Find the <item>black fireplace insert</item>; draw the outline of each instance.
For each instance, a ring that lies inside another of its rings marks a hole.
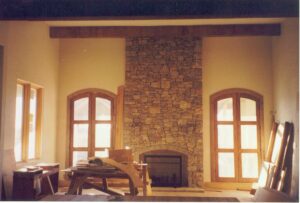
[[[148,164],[149,173],[150,179],[151,177],[152,182],[151,186],[156,187],[178,187],[182,186],[182,158],[181,156],[171,155],[145,155],[144,158],[144,162]]]

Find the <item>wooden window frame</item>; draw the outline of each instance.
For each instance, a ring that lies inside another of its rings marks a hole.
[[[23,108],[22,117],[23,115],[22,122],[22,145],[21,160],[16,162],[26,162],[28,161],[40,159],[41,149],[41,141],[42,119],[42,112],[43,92],[43,88],[39,85],[34,84],[30,82],[22,80],[17,80],[17,85],[22,85],[23,87]],[[31,89],[35,89],[37,93],[36,117],[35,124],[36,122],[35,135],[35,157],[31,159],[28,158],[29,137],[29,133],[30,111],[30,93]]]
[[[263,134],[263,97],[259,94],[253,91],[245,89],[239,88],[233,88],[220,91],[210,96],[210,103],[211,143],[211,175],[212,181],[221,182],[237,182],[244,183],[257,181],[258,178],[242,178],[242,172],[241,155],[242,153],[253,152],[257,153],[258,157],[258,173],[261,166],[262,155],[261,154],[261,137]],[[235,174],[234,178],[218,177],[218,152],[234,152]],[[217,130],[217,124],[232,124],[234,129],[234,149],[218,149]],[[240,126],[245,124],[256,124],[257,128],[257,149],[241,149]],[[256,111],[257,121],[240,121],[240,102],[236,102],[241,98],[247,98],[256,101]],[[233,98],[233,121],[217,121],[217,101],[222,100],[220,99]]]
[[[95,128],[96,124],[103,124],[107,123],[111,124],[111,145],[110,149],[114,149],[115,145],[116,111],[116,95],[108,91],[100,89],[96,89],[92,88],[93,89],[86,89],[78,91],[68,96],[68,135],[69,133],[67,144],[68,142],[68,147],[67,158],[66,162],[67,166],[72,166],[73,158],[73,151],[88,151],[88,157],[93,157],[96,150],[97,151],[102,151],[107,148],[100,148],[95,146]],[[88,124],[88,147],[73,147],[73,124]],[[96,97],[107,99],[111,101],[111,120],[101,121],[96,119]],[[89,98],[88,120],[74,120],[74,102],[77,100],[85,97]]]

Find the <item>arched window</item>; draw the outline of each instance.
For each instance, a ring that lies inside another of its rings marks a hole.
[[[70,136],[69,149],[69,165],[75,165],[78,160],[94,156],[100,157],[104,157],[108,155],[108,149],[114,147],[115,117],[115,94],[103,90],[93,89],[89,89],[76,92],[68,97],[69,109],[69,132]]]
[[[229,89],[218,92],[211,96],[211,117],[212,165],[212,177],[213,181],[249,182],[257,180],[259,171],[261,157],[260,156],[260,137],[262,133],[262,111],[263,99],[261,95],[252,91],[243,89]]]

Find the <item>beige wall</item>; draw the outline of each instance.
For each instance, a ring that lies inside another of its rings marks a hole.
[[[238,87],[250,89],[256,91],[264,96],[264,112],[265,136],[267,137],[270,130],[271,120],[272,98],[271,55],[271,38],[267,37],[222,37],[218,38],[205,38],[203,44],[203,105],[204,121],[203,125],[204,139],[204,146],[209,146],[204,148],[204,181],[210,181],[210,161],[209,103],[209,96],[215,92],[227,88]],[[115,92],[118,86],[124,84],[125,58],[125,43],[123,39],[67,39],[60,42],[60,58],[58,115],[57,161],[64,166],[67,152],[67,108],[67,96],[75,91],[86,88],[100,88]]]
[[[112,39],[65,39],[60,41],[60,59],[59,82],[58,113],[58,123],[56,155],[58,161],[64,169],[68,146],[67,139],[68,141],[67,130],[67,96],[76,91],[87,88],[98,88],[110,91],[117,94],[117,87],[124,84],[125,70],[125,40],[116,38]]]
[[[124,84],[125,70],[125,39],[66,39],[58,41],[49,39],[48,34],[48,28],[45,24],[38,22],[22,22],[0,22],[0,44],[4,46],[5,51],[4,62],[4,85],[3,90],[4,96],[3,113],[5,117],[3,121],[4,149],[13,149],[14,141],[15,99],[17,78],[30,81],[45,87],[44,98],[43,134],[42,141],[42,160],[51,162],[59,161],[64,169],[67,147],[67,96],[74,91],[86,88],[101,88],[116,93],[118,86]],[[299,125],[299,109],[298,74],[299,63],[298,58],[298,24],[296,20],[284,22],[282,36],[271,39],[271,37],[220,37],[204,38],[203,43],[203,115],[204,177],[205,182],[210,181],[210,149],[209,96],[217,91],[228,88],[239,87],[254,90],[264,96],[264,137],[266,141],[270,131],[271,119],[271,111],[273,107],[273,98],[276,112],[276,119],[282,122],[286,120],[294,122],[295,126],[296,143],[298,143]],[[298,158],[297,156],[294,166],[298,166]],[[295,178],[293,184],[299,183]],[[275,74],[272,79],[272,70]],[[298,178],[297,172],[294,177]]]
[[[218,91],[229,88],[246,88],[257,92],[263,95],[264,109],[264,133],[262,141],[267,137],[270,131],[271,121],[271,111],[273,106],[272,99],[272,54],[271,37],[212,37],[210,38],[204,38],[202,51],[203,55],[203,136],[203,142],[204,150],[203,154],[204,162],[204,181],[208,183],[211,179],[210,158],[210,99],[210,95]]]
[[[274,91],[274,109],[276,112],[275,116],[276,120],[282,123],[286,121],[292,122],[294,125],[295,145],[294,148],[295,151],[293,159],[293,163],[292,188],[291,194],[294,198],[299,195],[298,187],[299,189],[299,24],[298,19],[291,19],[283,22],[282,27],[282,33],[280,37],[273,37],[273,63],[274,81],[273,85]]]
[[[51,40],[49,37],[48,26],[43,23],[37,22],[23,22],[11,21],[9,22],[0,22],[0,44],[4,46],[4,82],[3,86],[4,96],[4,107],[3,111],[4,117],[4,123],[5,128],[3,128],[4,142],[4,149],[13,149],[14,147],[15,110],[16,92],[16,85],[17,79],[21,79],[35,83],[44,87],[44,93],[42,129],[42,153],[41,160],[44,161],[55,162],[56,122],[56,106],[57,86],[58,54],[58,40]]]

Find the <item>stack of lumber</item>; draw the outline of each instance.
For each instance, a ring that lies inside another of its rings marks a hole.
[[[288,122],[281,124],[274,122],[272,128],[266,156],[265,161],[263,161],[259,179],[258,186],[262,188],[269,189],[280,192],[289,192],[290,188],[290,178],[292,167],[293,142],[294,141],[293,132],[293,124]],[[251,194],[254,194],[256,189],[252,188]]]

